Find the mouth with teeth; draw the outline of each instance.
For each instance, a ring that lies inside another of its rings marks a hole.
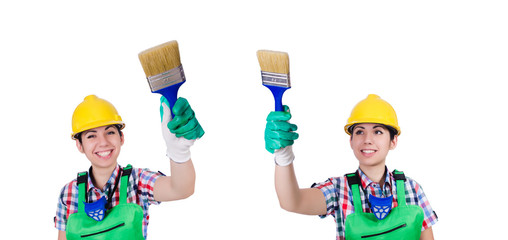
[[[367,156],[373,155],[373,154],[377,152],[377,150],[367,149],[363,149],[365,150],[361,150],[361,153]]]
[[[96,152],[96,154],[102,158],[106,158],[110,156],[112,152],[112,150],[107,150],[109,151],[104,151]]]

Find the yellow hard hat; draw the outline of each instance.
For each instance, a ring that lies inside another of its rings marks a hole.
[[[75,110],[72,117],[72,139],[76,139],[77,135],[78,134],[84,131],[98,127],[110,125],[119,125],[122,130],[125,126],[125,125],[117,111],[113,105],[109,102],[94,95],[90,95],[85,97],[83,102],[78,105]]]
[[[353,130],[349,128],[355,124],[362,123],[377,123],[389,126],[396,130],[396,136],[400,135],[401,131],[398,122],[395,110],[393,108],[389,103],[382,99],[377,95],[373,94],[369,94],[366,99],[359,102],[353,109],[347,123],[344,128],[347,134],[351,135],[351,130]]]

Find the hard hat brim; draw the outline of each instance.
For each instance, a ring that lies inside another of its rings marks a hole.
[[[353,131],[354,126],[363,123],[369,123],[380,124],[393,129],[394,130],[396,134],[394,135],[399,136],[401,133],[400,129],[398,126],[394,126],[389,124],[382,123],[377,121],[365,121],[360,122],[356,122],[350,123],[345,125],[344,129],[347,134],[350,135],[352,134],[352,129]]]
[[[84,132],[89,130],[92,129],[100,127],[112,125],[117,125],[121,127],[119,129],[121,130],[125,128],[125,123],[120,121],[112,121],[108,122],[100,121],[100,123],[92,123],[82,127],[83,130],[82,130],[78,132],[74,132],[70,135],[73,140],[77,140],[79,135]]]

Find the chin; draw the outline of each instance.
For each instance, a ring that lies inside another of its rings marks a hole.
[[[91,161],[92,166],[95,166],[99,168],[107,168],[118,165],[116,160],[105,160],[99,159],[101,160],[97,160]]]
[[[385,164],[385,161],[377,160],[360,160],[360,165],[363,166],[370,167],[383,166],[384,168]]]

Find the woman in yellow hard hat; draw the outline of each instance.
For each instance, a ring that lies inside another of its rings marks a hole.
[[[72,137],[76,142],[77,149],[87,157],[91,164],[90,171],[79,173],[77,178],[64,186],[60,194],[55,221],[55,226],[59,230],[58,239],[137,239],[146,239],[149,216],[148,209],[151,204],[187,198],[194,193],[195,173],[190,154],[190,148],[197,139],[203,136],[204,132],[187,100],[179,97],[172,110],[175,116],[172,121],[168,102],[163,96],[161,100],[161,125],[163,134],[167,147],[167,155],[170,159],[171,171],[171,176],[166,176],[159,172],[150,171],[146,169],[134,168],[129,165],[122,167],[117,162],[124,139],[122,130],[125,126],[124,122],[113,105],[109,102],[94,95],[89,95],[76,107],[72,119]]]
[[[336,239],[433,239],[432,227],[437,221],[437,216],[431,207],[420,185],[415,181],[405,176],[403,172],[397,171],[389,171],[385,164],[387,154],[397,146],[398,137],[401,132],[395,111],[390,104],[374,94],[370,94],[367,98],[359,102],[354,108],[344,128],[346,133],[350,136],[350,145],[359,163],[358,169],[353,173],[338,177],[330,178],[323,182],[315,184],[310,188],[299,188],[293,166],[294,155],[292,149],[293,143],[298,137],[296,125],[289,123],[291,116],[287,105],[284,112],[272,112],[268,115],[265,136],[266,149],[274,155],[276,165],[275,170],[275,183],[277,195],[282,208],[288,211],[311,215],[318,215],[323,218],[327,216],[333,216],[336,223]]]

